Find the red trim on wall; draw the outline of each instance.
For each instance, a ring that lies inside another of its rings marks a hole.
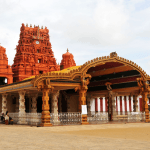
[[[105,111],[108,112],[108,108],[107,99],[105,96]]]
[[[140,76],[136,76],[132,77],[128,77],[124,78],[112,79],[108,82],[111,82],[113,84],[121,83],[125,82],[136,81],[136,79]],[[106,81],[100,81],[98,82],[92,82],[88,85],[90,86],[94,86],[105,85]]]
[[[90,68],[87,73],[94,71],[101,70],[105,69],[103,68],[107,69],[115,67],[123,66],[125,64],[123,64],[116,62],[108,62],[103,65],[100,65],[93,68]]]
[[[103,112],[103,98],[100,98],[100,112]]]
[[[122,96],[120,96],[120,112],[122,112]]]
[[[131,96],[129,96],[129,110],[131,113]]]
[[[125,112],[127,112],[127,103],[126,96],[124,96],[124,100]]]
[[[96,97],[95,100],[95,111],[98,111],[98,101]]]
[[[118,106],[117,95],[116,98],[116,112],[118,112]]]

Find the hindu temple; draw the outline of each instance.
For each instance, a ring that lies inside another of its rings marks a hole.
[[[34,26],[34,27],[22,24],[20,31],[20,36],[16,50],[16,54],[14,58],[14,62],[12,66],[8,65],[8,59],[6,55],[6,49],[1,46],[0,47],[0,112],[4,113],[8,110],[10,115],[14,120],[15,123],[20,124],[25,124],[41,126],[65,125],[76,124],[93,124],[113,122],[150,122],[149,114],[150,102],[150,76],[139,66],[130,60],[118,56],[117,52],[113,52],[105,56],[101,56],[88,61],[76,67],[75,59],[72,53],[70,53],[68,48],[66,53],[62,55],[62,59],[60,65],[56,62],[50,41],[49,34],[49,30],[45,27]]]

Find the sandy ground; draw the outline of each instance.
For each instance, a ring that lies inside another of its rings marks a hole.
[[[0,150],[132,150],[150,150],[150,123],[128,123],[126,124],[111,124],[89,125],[64,126],[42,127],[29,126],[17,125],[4,125],[0,124]]]

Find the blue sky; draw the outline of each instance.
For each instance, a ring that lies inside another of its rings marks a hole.
[[[119,56],[133,61],[143,68],[150,76],[150,17],[150,1],[148,0],[77,0],[30,0],[0,0],[0,42],[3,47],[5,47],[9,62],[12,65],[15,54],[15,48],[18,43],[21,24],[26,23],[34,25],[45,26],[49,29],[50,40],[55,57],[60,64],[63,52],[65,54],[67,47],[74,56],[77,65],[81,65],[85,62],[94,58],[108,55],[112,52],[116,51]]]

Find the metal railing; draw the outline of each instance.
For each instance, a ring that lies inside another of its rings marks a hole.
[[[125,111],[123,112],[115,112],[117,113],[116,118],[117,118],[116,121],[121,122],[136,122],[145,121],[145,112],[133,112]]]
[[[108,121],[108,112],[91,112],[91,114],[88,114],[87,121],[91,124],[96,124],[107,123]]]
[[[81,124],[81,113],[79,112],[65,112],[63,113],[58,113],[59,121],[60,121],[60,125],[70,125]]]
[[[76,125],[81,124],[82,119],[81,118],[81,113],[79,112],[64,112],[62,113],[58,113],[58,115],[54,114],[55,113],[50,113],[51,118],[50,121],[53,125]],[[21,114],[14,112],[16,113],[9,113],[9,116],[13,119],[14,123],[18,123],[19,120],[24,120],[26,121],[28,125],[36,125],[36,126],[40,124],[41,122],[41,118],[42,114],[40,113],[29,113]],[[145,112],[116,112],[116,121],[121,122],[136,122],[145,121]],[[107,123],[108,121],[108,112],[90,112],[92,113],[88,114],[87,121],[91,124],[96,124]]]

